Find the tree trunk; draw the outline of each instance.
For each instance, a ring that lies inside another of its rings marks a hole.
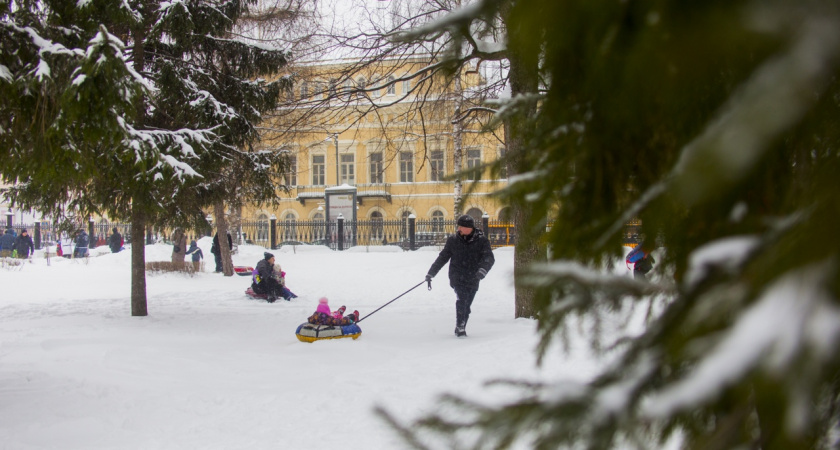
[[[148,316],[146,293],[145,264],[145,232],[146,218],[140,207],[135,204],[132,208],[131,219],[131,306],[132,316]]]
[[[219,249],[221,256],[224,276],[233,276],[234,274],[231,253],[227,238],[228,230],[228,225],[225,213],[224,203],[220,201],[214,204],[214,214],[217,227],[217,231],[219,238]]]
[[[506,119],[504,123],[506,150],[508,158],[507,165],[509,177],[530,171],[529,162],[524,153],[527,147],[526,141],[533,127],[533,120],[538,108],[534,105]],[[531,210],[524,205],[511,204],[512,217],[516,232],[516,244],[514,252],[514,273],[515,279],[532,263],[546,254],[541,250],[537,239],[531,236],[530,224],[534,223]],[[515,48],[511,48],[509,56],[510,69],[509,74],[509,82],[512,96],[537,92],[538,84],[538,63],[536,59],[525,60],[517,53]],[[534,290],[515,283],[515,318],[523,317],[532,318],[537,314],[534,302]]]
[[[132,227],[131,232],[131,302],[132,316],[148,316],[146,290],[145,267],[145,239],[146,217],[141,205],[143,200],[142,195],[135,195],[132,205],[131,218]],[[134,43],[133,48],[134,68],[137,73],[143,73],[145,62],[144,44],[145,38],[144,23],[135,26],[132,32]],[[137,116],[135,126],[139,129],[143,127],[145,115],[145,104],[141,96],[136,103]]]
[[[463,127],[460,118],[463,102],[463,93],[460,72],[455,75],[454,81],[455,99],[455,104],[453,115],[456,120],[453,121],[453,171],[457,174],[463,169]],[[454,181],[454,200],[453,213],[456,220],[461,214],[461,204],[463,192],[463,186],[461,176],[459,175]]]

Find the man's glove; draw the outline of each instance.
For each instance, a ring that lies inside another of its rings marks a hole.
[[[428,282],[430,282],[432,279],[433,278],[432,275],[428,274],[425,277],[425,281]]]
[[[482,280],[486,277],[487,271],[483,268],[479,268],[478,273],[477,271],[476,277],[478,280]]]

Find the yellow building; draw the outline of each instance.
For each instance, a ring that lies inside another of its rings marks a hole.
[[[281,204],[275,209],[259,209],[247,206],[242,211],[242,220],[267,220],[273,216],[282,222],[330,219],[325,194],[333,187],[342,185],[356,188],[356,220],[382,220],[405,219],[412,214],[419,220],[454,220],[456,216],[456,181],[446,178],[456,172],[459,147],[462,170],[495,161],[505,151],[500,131],[480,132],[482,123],[474,119],[481,114],[465,115],[465,120],[454,120],[464,112],[483,81],[476,72],[464,71],[457,81],[442,75],[427,76],[421,83],[415,75],[429,65],[429,61],[418,58],[396,64],[379,64],[376,69],[354,69],[348,77],[349,62],[313,64],[296,69],[294,91],[288,93],[287,102],[274,116],[265,119],[263,140],[266,148],[288,152],[290,173],[285,181],[290,190],[288,194],[280,192]],[[488,169],[474,179],[462,180],[464,193],[474,189],[461,210],[477,219],[486,214],[493,220],[507,220],[507,209],[488,194],[506,182],[504,171],[492,180]]]

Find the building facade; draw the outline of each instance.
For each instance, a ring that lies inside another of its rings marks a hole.
[[[284,183],[290,191],[278,193],[281,205],[269,208],[243,207],[242,221],[276,219],[281,222],[335,219],[328,214],[326,194],[337,185],[356,190],[356,220],[382,220],[407,219],[411,214],[419,220],[452,220],[460,213],[467,213],[478,219],[486,214],[493,220],[507,220],[509,210],[490,194],[507,182],[504,171],[478,170],[460,178],[463,193],[471,192],[458,211],[458,181],[451,177],[460,170],[478,169],[498,159],[504,153],[503,138],[498,129],[487,131],[482,122],[470,119],[456,120],[482,82],[476,73],[464,72],[458,81],[463,88],[440,76],[429,77],[421,85],[415,76],[429,61],[417,60],[379,66],[380,70],[354,71],[348,76],[344,68],[348,63],[316,64],[299,71],[283,109],[263,123],[265,148],[286,153],[289,169]]]

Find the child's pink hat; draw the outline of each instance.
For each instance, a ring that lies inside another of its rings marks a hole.
[[[325,297],[323,297],[319,299],[319,304],[326,304],[328,303],[328,299]]]

